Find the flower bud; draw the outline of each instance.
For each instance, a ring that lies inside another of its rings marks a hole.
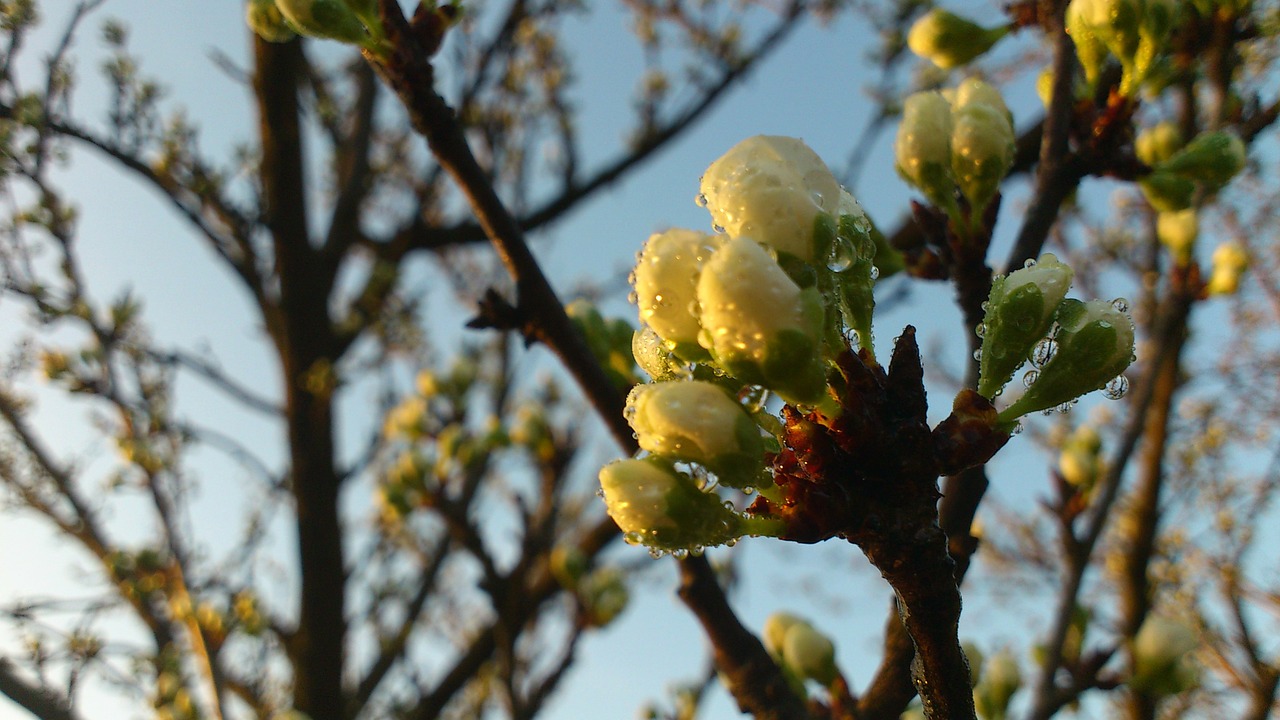
[[[1072,0],[1071,5],[1079,7],[1079,20],[1088,26],[1093,33],[1126,68],[1132,65],[1139,41],[1139,25],[1141,13],[1140,0]]]
[[[747,532],[749,520],[724,505],[716,495],[701,491],[692,479],[679,473],[663,461],[652,459],[626,459],[607,464],[599,474],[608,513],[624,533],[624,539],[631,544],[641,544],[657,550],[676,550],[716,545],[734,540]]]
[[[1103,463],[1100,457],[1101,439],[1096,430],[1090,425],[1081,425],[1071,434],[1063,445],[1059,458],[1058,469],[1063,479],[1081,492],[1086,494],[1092,490],[1103,469]]]
[[[988,720],[1003,720],[1006,716],[1010,700],[1021,684],[1022,680],[1017,660],[1006,648],[987,659],[984,666],[981,681],[975,689],[974,695],[975,705],[980,716]]]
[[[1158,169],[1139,180],[1139,187],[1147,201],[1159,212],[1174,212],[1188,209],[1191,205],[1196,188],[1194,181],[1175,174]]]
[[[693,361],[706,359],[706,352],[697,344],[700,327],[697,311],[697,283],[703,265],[722,242],[718,237],[691,230],[674,229],[651,236],[644,246],[632,277],[641,321],[666,341],[668,349],[684,359]]]
[[[554,547],[549,556],[549,568],[552,575],[563,588],[575,588],[590,569],[590,560],[577,546],[570,544],[561,544]]]
[[[815,224],[825,217],[827,222],[833,220],[839,208],[841,187],[823,161],[799,139],[777,136],[755,136],[738,143],[708,168],[701,181],[701,192],[716,225],[723,228],[730,238],[749,238],[812,264],[827,255],[828,247],[817,247],[820,240],[815,233]]]
[[[629,603],[629,593],[623,573],[616,567],[611,566],[595,570],[582,579],[577,588],[577,593],[585,611],[587,624],[591,627],[600,628],[611,624],[626,608]]]
[[[998,191],[1000,183],[1013,163],[1016,150],[1014,132],[1002,102],[997,106],[975,99],[964,105],[958,105],[952,115],[951,161],[953,175],[959,188],[972,207],[974,215],[979,215]]]
[[[1187,146],[1157,166],[1158,171],[1172,174],[1200,183],[1211,192],[1221,189],[1245,166],[1246,149],[1240,138],[1231,132],[1217,131],[1199,134]]]
[[[1215,250],[1212,257],[1212,272],[1206,287],[1206,294],[1211,295],[1231,295],[1238,291],[1240,278],[1249,265],[1249,259],[1247,251],[1239,244],[1233,241],[1221,243]]]
[[[807,622],[801,621],[792,624],[786,631],[782,648],[782,660],[796,676],[802,679],[812,679],[823,685],[830,685],[839,675],[835,660],[835,650],[832,641],[820,633]]]
[[[776,659],[781,661],[787,630],[795,624],[806,622],[802,619],[787,612],[775,612],[766,619],[763,629],[762,636],[763,645],[770,655]]]
[[[308,36],[335,40],[347,43],[363,45],[370,39],[365,27],[347,4],[341,0],[276,0],[276,4],[284,18],[295,31]]]
[[[1189,263],[1195,241],[1199,233],[1198,211],[1192,207],[1184,210],[1159,213],[1157,217],[1156,233],[1159,241],[1168,248],[1177,265],[1184,266]]]
[[[682,375],[684,370],[683,363],[671,353],[664,341],[651,327],[643,326],[634,332],[632,340],[632,353],[638,366],[654,380],[668,379]]]
[[[1100,39],[1085,15],[1083,9],[1086,3],[1079,0],[1074,0],[1067,6],[1065,18],[1066,29],[1075,46],[1077,56],[1085,73],[1086,80],[1091,85],[1095,83],[1106,63],[1108,55],[1106,44]]]
[[[987,51],[1008,32],[1007,27],[985,28],[965,18],[936,7],[921,17],[914,23],[907,36],[908,47],[918,56],[928,59],[941,69],[947,70],[969,63]]]
[[[1104,386],[1127,368],[1134,358],[1134,330],[1132,320],[1128,314],[1117,309],[1110,301],[1094,300],[1086,303],[1068,299],[1059,306],[1056,319],[1061,328],[1054,337],[1058,347],[1056,352],[1044,366],[1025,394],[1000,414],[1001,421],[1006,421],[1033,412],[1055,407]]]
[[[982,339],[978,393],[991,400],[1009,381],[1016,370],[1021,366],[1036,343],[1046,335],[1053,321],[1055,312],[1071,285],[1073,271],[1050,253],[1044,253],[1038,262],[996,279],[992,285],[981,330]]]
[[[1133,640],[1132,648],[1134,671],[1130,684],[1136,688],[1158,695],[1171,695],[1190,688],[1196,683],[1196,668],[1189,656],[1200,644],[1194,627],[1184,621],[1152,615],[1147,617]]]
[[[895,141],[896,168],[903,179],[921,191],[936,206],[953,213],[955,208],[954,193],[955,185],[951,173],[951,150],[952,124],[950,103],[938,92],[928,91],[912,94],[904,102],[902,118]]]
[[[813,288],[800,289],[760,245],[751,240],[736,238],[726,242],[708,261],[698,281],[697,296],[702,312],[701,318],[703,329],[698,339],[711,353],[720,367],[743,382],[766,386],[791,402],[813,403],[822,396],[825,385],[825,370],[820,354],[820,337],[824,313],[819,293]]]
[[[1140,21],[1138,29],[1139,40],[1134,59],[1134,70],[1135,80],[1139,82],[1146,80],[1157,65],[1168,43],[1169,38],[1173,30],[1178,7],[1174,0],[1143,0],[1140,5]]]
[[[286,42],[295,36],[295,32],[286,22],[275,0],[251,0],[246,7],[246,21],[250,28],[260,37],[268,42],[281,43]]]
[[[1183,146],[1184,142],[1181,133],[1176,124],[1165,120],[1143,131],[1137,136],[1134,142],[1135,153],[1139,160],[1150,166],[1155,166],[1165,161],[1171,157]]]
[[[703,381],[671,381],[635,386],[629,395],[625,415],[636,433],[640,447],[650,453],[681,461],[698,463],[717,475],[721,484],[733,487],[744,487],[759,484],[764,469],[763,460],[764,447],[759,428],[750,418],[743,407],[718,386]]]

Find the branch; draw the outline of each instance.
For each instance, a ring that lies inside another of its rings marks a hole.
[[[47,688],[34,685],[20,677],[12,663],[6,658],[0,658],[0,692],[33,715],[42,720],[78,720],[79,716],[72,711],[70,702]]]

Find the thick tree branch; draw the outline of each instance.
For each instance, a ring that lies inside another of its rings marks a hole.
[[[77,720],[80,716],[73,712],[70,702],[66,698],[59,696],[50,690],[30,683],[19,676],[16,669],[8,659],[0,658],[0,694],[2,694],[41,720]]]

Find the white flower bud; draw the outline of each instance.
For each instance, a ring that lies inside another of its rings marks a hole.
[[[923,192],[932,203],[943,209],[954,208],[953,192],[955,187],[951,174],[951,143],[952,131],[951,104],[938,92],[929,91],[913,94],[906,99],[895,143],[896,169],[905,180]]]
[[[1195,684],[1195,667],[1189,659],[1200,643],[1195,629],[1187,622],[1170,618],[1152,615],[1147,617],[1133,640],[1134,675],[1130,684],[1146,691],[1161,695],[1175,694]]]
[[[815,224],[822,214],[834,219],[839,207],[841,187],[823,161],[799,139],[776,136],[755,136],[739,143],[708,167],[701,181],[701,190],[714,221],[732,238],[750,238],[813,264],[827,249],[815,247]]]
[[[1089,425],[1081,425],[1068,437],[1061,450],[1058,467],[1060,473],[1067,483],[1086,493],[1093,488],[1103,468],[1103,464],[1100,457],[1101,439],[1095,428]]]
[[[763,645],[772,657],[778,660],[782,659],[782,653],[786,634],[789,628],[798,623],[804,623],[803,619],[786,612],[775,612],[766,619],[763,629],[762,636]]]
[[[634,272],[634,288],[641,321],[667,342],[669,348],[685,359],[695,360],[704,358],[697,345],[700,326],[696,307],[698,278],[704,264],[722,241],[717,237],[692,230],[674,229],[652,235],[645,244]]]
[[[839,673],[835,661],[835,649],[831,640],[817,631],[811,624],[802,621],[792,624],[786,631],[782,649],[782,659],[795,675],[803,679],[812,679],[823,685],[828,685],[835,680]]]
[[[939,68],[947,70],[967,64],[987,51],[1009,31],[1005,27],[985,28],[965,18],[939,8],[935,8],[919,18],[908,32],[907,40],[908,46],[915,54],[931,61]]]
[[[758,484],[763,467],[763,443],[758,426],[751,420],[743,407],[718,386],[703,381],[671,381],[635,386],[628,397],[626,416],[636,433],[641,448],[654,454],[682,461],[699,463],[716,474],[722,484],[738,488]]]
[[[977,101],[956,108],[952,116],[952,172],[958,187],[974,209],[974,214],[979,214],[995,195],[1003,178],[1013,163],[1016,150],[1014,132],[1002,101],[998,106]]]
[[[599,475],[608,513],[623,532],[625,541],[661,550],[671,550],[718,545],[737,538],[746,532],[748,520],[723,504],[715,494],[702,492],[692,480],[659,461],[627,459],[611,463],[602,468]]]

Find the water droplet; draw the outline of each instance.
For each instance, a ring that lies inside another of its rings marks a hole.
[[[1011,431],[1011,435],[1017,435],[1023,432],[1024,428],[1021,420],[1018,420]]]
[[[596,497],[600,498],[601,500],[605,500],[605,493],[603,488],[598,488],[595,492]]]
[[[723,234],[727,230],[725,230],[724,226],[717,224],[713,224],[712,227],[715,233],[719,234]]]
[[[642,538],[640,533],[636,531],[628,531],[623,536],[623,540],[628,544],[635,545],[640,544]]]
[[[665,552],[657,548],[652,548],[651,546],[648,550],[650,557],[654,559],[659,559],[664,556]]]
[[[980,306],[980,308],[984,313],[988,311],[990,306],[990,301],[983,301]]]
[[[974,360],[980,362],[982,357],[982,353],[981,349],[978,349],[973,352],[972,356]]]
[[[854,261],[854,252],[852,246],[847,240],[841,239],[837,239],[833,246],[831,255],[827,262],[827,268],[833,272],[840,273],[849,269],[852,265]]]
[[[811,193],[811,197],[813,201],[816,205],[821,206],[825,197],[819,192],[815,191]]]
[[[1104,389],[1104,396],[1109,399],[1114,400],[1118,400],[1124,397],[1129,388],[1129,382],[1126,376],[1119,375],[1107,383]]]
[[[686,559],[689,555],[689,551],[683,548],[672,550],[671,554],[675,559],[681,560]]]
[[[982,338],[985,336],[986,330],[986,322],[981,322],[975,327],[974,332],[977,337]]]
[[[872,266],[870,272],[870,277],[872,281],[877,280],[880,274],[879,268],[876,266]]]
[[[1047,337],[1040,340],[1033,348],[1029,356],[1029,360],[1035,368],[1041,368],[1052,359],[1058,349],[1058,344],[1056,340]]]
[[[696,545],[689,549],[689,554],[695,557],[699,557],[703,555],[705,551],[704,547],[700,545]]]
[[[1129,303],[1126,298],[1121,297],[1112,300],[1111,304],[1114,309],[1119,312],[1124,313],[1128,312],[1129,308]]]
[[[1030,268],[1034,267],[1037,263],[1036,259],[1032,259],[1028,258],[1030,259],[1025,260],[1023,267],[1026,268]]]
[[[628,303],[634,305],[638,305],[638,295],[635,291],[631,291],[627,297]]]
[[[1024,375],[1022,380],[1024,387],[1030,388],[1038,378],[1039,374],[1038,370],[1028,370]]]
[[[741,490],[744,495],[751,496],[756,492],[756,488],[752,486],[744,486]]]
[[[695,203],[700,207],[707,207],[708,203],[707,195],[700,193],[695,197]]]
[[[730,538],[724,542],[726,547],[734,547],[738,542],[737,538]]]

